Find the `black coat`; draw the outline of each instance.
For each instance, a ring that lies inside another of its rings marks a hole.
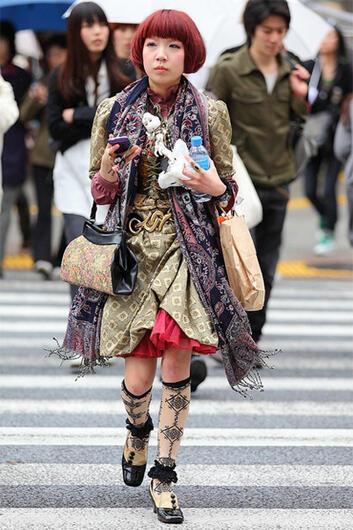
[[[47,120],[51,139],[52,149],[63,152],[77,143],[81,140],[90,138],[92,126],[97,107],[88,105],[85,89],[86,88],[82,87],[82,95],[69,105],[65,103],[57,87],[58,74],[60,66],[52,72],[49,78],[48,87]],[[65,108],[75,108],[74,112],[73,123],[68,123],[63,120],[62,113]]]
[[[4,138],[2,160],[3,185],[13,187],[21,185],[24,181],[26,177],[26,165],[27,159],[25,143],[25,126],[19,120],[5,133]],[[29,88],[32,81],[31,75],[25,70],[11,63],[9,63],[2,68],[2,77],[11,84],[17,104],[20,105]]]

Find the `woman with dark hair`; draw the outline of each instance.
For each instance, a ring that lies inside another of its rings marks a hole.
[[[63,346],[57,353],[65,357],[82,356],[87,367],[102,363],[114,356],[125,357],[125,375],[121,388],[122,399],[126,408],[128,433],[122,456],[123,479],[127,486],[138,486],[142,483],[146,467],[149,436],[153,426],[149,411],[157,358],[161,358],[162,393],[158,425],[158,444],[156,461],[147,475],[151,478],[150,493],[154,509],[160,521],[168,523],[182,523],[183,515],[172,487],[177,480],[175,469],[177,455],[187,418],[190,400],[190,360],[193,351],[202,354],[222,353],[226,373],[232,388],[245,395],[247,389],[260,389],[259,380],[251,375],[254,365],[261,361],[262,354],[250,336],[246,314],[229,286],[220,249],[217,207],[232,208],[237,188],[233,179],[232,153],[230,147],[231,128],[225,104],[209,99],[195,88],[183,74],[196,72],[205,62],[205,47],[198,29],[187,14],[173,10],[160,10],[149,16],[138,28],[132,47],[132,61],[145,75],[116,96],[105,101],[98,107],[92,131],[90,172],[93,197],[100,204],[112,203],[105,222],[107,229],[114,229],[120,216],[128,234],[128,245],[138,258],[138,274],[133,294],[110,296],[81,287],[72,307]],[[173,186],[166,190],[158,186],[157,179],[165,161],[156,151],[156,140],[144,126],[147,112],[156,122],[161,121],[159,136],[171,150],[181,137],[190,149],[192,136],[201,136],[210,157],[210,170],[202,170],[189,156],[185,157],[195,170],[184,168],[185,186]],[[125,153],[124,164],[114,163],[116,146],[112,147],[106,142],[111,134],[115,136],[127,135],[134,146]],[[208,193],[209,202],[198,202],[195,192]]]
[[[120,71],[113,45],[109,25],[104,11],[94,2],[82,2],[74,7],[68,19],[67,28],[67,54],[65,62],[54,71],[49,79],[47,113],[48,124],[53,146],[57,152],[53,174],[54,182],[54,200],[57,207],[64,215],[65,234],[67,243],[81,234],[84,221],[89,217],[92,199],[87,181],[90,135],[94,117],[97,107],[100,102],[123,88],[129,81]],[[101,212],[100,221],[104,221],[104,216]],[[72,288],[73,295],[77,289]]]
[[[111,26],[115,51],[119,61],[119,65],[122,71],[131,81],[135,81],[137,77],[137,72],[130,58],[132,41],[138,27],[138,24],[113,23]]]
[[[339,111],[343,99],[352,89],[352,71],[347,58],[343,36],[337,27],[333,27],[326,36],[320,47],[317,59],[303,64],[311,74],[308,99],[311,106],[311,117],[317,116],[324,112],[328,114],[330,118],[322,138],[322,143],[319,147],[317,154],[309,159],[304,171],[305,181],[305,192],[319,216],[319,223],[318,242],[314,248],[314,253],[318,255],[326,255],[332,253],[336,248],[334,232],[338,216],[337,211],[336,183],[341,167],[341,163],[336,157],[333,150],[334,133],[339,119]],[[320,193],[319,177],[322,170],[324,171],[323,193]]]

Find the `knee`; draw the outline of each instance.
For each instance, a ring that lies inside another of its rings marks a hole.
[[[129,393],[133,394],[135,396],[140,396],[147,392],[151,387],[152,385],[151,381],[147,378],[142,377],[137,379],[137,378],[133,380],[126,379],[126,376],[125,379],[125,386]]]
[[[168,382],[177,382],[186,378],[190,376],[190,360],[191,354],[188,352],[179,351],[177,352],[172,352],[168,351],[163,357],[161,365],[161,372],[163,381]]]

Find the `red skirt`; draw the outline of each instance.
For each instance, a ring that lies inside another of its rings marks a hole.
[[[212,346],[201,344],[196,340],[189,338],[181,329],[172,317],[164,310],[160,309],[157,314],[155,322],[152,330],[148,330],[136,348],[129,354],[121,355],[121,357],[157,358],[162,356],[164,351],[172,347],[201,354],[211,354],[216,353],[216,348]]]

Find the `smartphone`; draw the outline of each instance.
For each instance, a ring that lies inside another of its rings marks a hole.
[[[130,139],[126,136],[120,136],[122,137],[117,137],[108,139],[108,143],[113,146],[117,144],[119,144],[119,149],[115,152],[116,154],[125,152],[126,151],[132,146]]]

